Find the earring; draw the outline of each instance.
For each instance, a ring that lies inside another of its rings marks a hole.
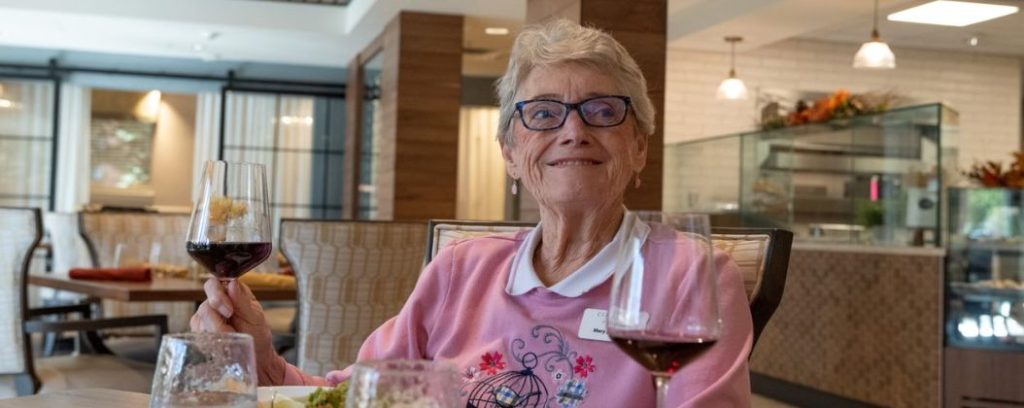
[[[639,173],[636,173],[635,181],[634,184],[634,188],[638,189],[641,185],[641,179]]]
[[[511,194],[513,195],[517,195],[518,193],[518,183],[517,179],[513,179],[512,181],[511,188]]]

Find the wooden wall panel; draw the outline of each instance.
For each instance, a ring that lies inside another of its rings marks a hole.
[[[463,16],[405,12],[399,14],[399,44],[397,59],[397,71],[394,159],[393,219],[454,218],[456,207],[459,113],[461,105],[461,81],[463,22]]]
[[[664,134],[662,129],[664,122],[665,67],[667,40],[667,0],[634,0],[630,1],[610,0],[529,0],[527,8],[527,23],[534,23],[553,18],[565,18],[605,30],[623,44],[640,66],[647,81],[648,92],[656,111],[656,132],[650,137],[647,166],[641,175],[642,184],[639,189],[628,188],[626,195],[626,205],[632,209],[642,209],[661,210],[662,204]]]
[[[379,36],[350,65],[348,103],[349,125],[347,131],[346,158],[346,190],[347,216],[354,217],[358,204],[358,187],[363,95],[362,65],[379,53],[381,60],[380,95],[378,111],[380,122],[376,131],[374,144],[377,153],[373,167],[378,219],[410,219],[455,218],[456,201],[459,113],[461,102],[461,78],[463,17],[458,16],[408,12],[402,12],[389,22]]]

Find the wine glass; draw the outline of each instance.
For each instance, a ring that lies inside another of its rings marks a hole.
[[[150,408],[201,407],[254,407],[257,403],[257,378],[253,341],[250,335],[242,333],[205,333],[164,334],[161,344],[151,392]]]
[[[398,407],[436,408],[455,407],[459,405],[459,391],[462,384],[454,366],[447,362],[423,360],[380,360],[376,361],[359,362],[353,366],[346,403],[347,408],[375,408]]]
[[[717,297],[717,273],[713,264],[709,217],[705,214],[687,213],[662,213],[661,222],[676,231],[676,243],[668,257],[646,265],[641,251],[642,240],[632,239],[619,254],[619,266],[614,274],[609,311],[607,315],[607,333],[620,348],[652,373],[657,390],[657,407],[664,407],[671,376],[711,347],[719,337],[721,321],[719,317]]]
[[[224,283],[237,278],[255,267],[268,258],[272,251],[269,204],[265,167],[261,164],[214,161],[207,161],[200,182],[200,195],[191,216],[186,246],[188,254]]]

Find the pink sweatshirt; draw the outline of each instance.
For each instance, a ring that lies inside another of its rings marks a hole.
[[[458,242],[442,250],[424,271],[411,296],[399,314],[377,329],[364,343],[357,360],[392,359],[444,359],[459,366],[464,381],[462,395],[473,406],[494,406],[495,391],[503,388],[504,396],[529,398],[526,407],[654,407],[655,392],[650,373],[609,342],[578,337],[584,309],[608,309],[612,278],[578,297],[564,297],[540,286],[516,297],[506,292],[512,260],[526,232],[510,237],[493,236]],[[719,298],[722,327],[720,339],[705,353],[675,374],[670,384],[668,407],[749,407],[750,389],[747,360],[752,344],[752,322],[741,276],[729,256],[717,253],[714,260],[719,272]],[[651,224],[651,231],[643,245],[646,279],[671,289],[665,282],[682,282],[681,292],[686,293],[688,261],[673,255],[676,247],[691,243],[661,224]],[[326,378],[310,376],[288,364],[283,384],[333,384],[347,379],[349,370],[330,372]],[[649,272],[662,265],[673,265],[666,277]]]

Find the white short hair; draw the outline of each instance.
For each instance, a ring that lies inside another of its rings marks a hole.
[[[610,76],[624,95],[630,97],[632,109],[640,132],[647,137],[655,132],[655,111],[647,92],[646,81],[638,65],[623,46],[607,33],[595,28],[585,27],[566,19],[558,19],[544,24],[527,27],[517,36],[511,52],[508,68],[503,76],[496,82],[497,94],[500,104],[498,138],[502,145],[510,145],[513,141],[510,132],[512,117],[514,113],[518,88],[534,68],[562,63],[582,63]]]

